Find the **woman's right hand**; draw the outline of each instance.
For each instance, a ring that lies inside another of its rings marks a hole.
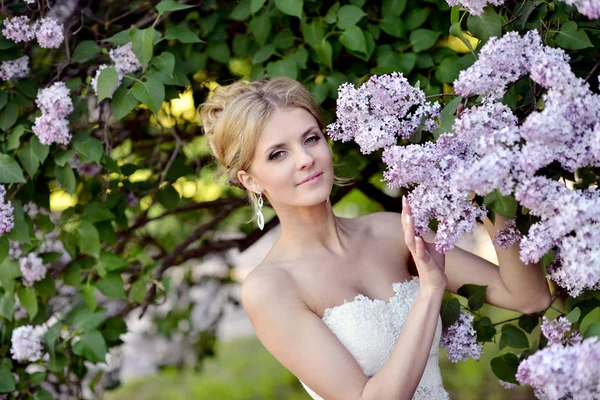
[[[403,205],[402,214],[402,219],[405,242],[412,255],[419,274],[420,287],[445,291],[447,283],[447,278],[445,274],[445,255],[438,252],[435,247],[435,243],[428,243],[422,237],[415,235],[413,219],[410,206],[405,195],[402,200]]]

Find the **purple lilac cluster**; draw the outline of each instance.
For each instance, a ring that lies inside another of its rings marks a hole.
[[[543,316],[541,327],[542,334],[548,339],[548,345],[562,344],[567,345],[574,345],[580,343],[582,340],[581,332],[573,331],[571,329],[572,324],[566,317],[562,316],[552,321],[548,320],[547,316]]]
[[[30,325],[26,325],[15,328],[12,333],[12,345],[10,350],[13,359],[22,363],[27,361],[32,362],[38,361],[41,358],[43,349],[42,340],[42,334],[40,330]]]
[[[504,250],[508,249],[508,248],[522,239],[522,235],[516,226],[516,218],[506,220],[503,229],[497,231],[494,236],[493,240],[492,240],[494,244]]]
[[[5,199],[6,194],[6,190],[3,185],[0,185],[0,237],[4,234],[10,232],[14,227],[14,217],[13,215],[14,209],[11,202]]]
[[[467,9],[470,14],[477,15],[481,14],[488,3],[498,6],[503,4],[505,0],[446,0],[449,6],[454,6],[459,5]]]
[[[50,145],[51,143],[67,144],[71,141],[71,136],[68,129],[68,121],[66,118],[73,110],[73,104],[69,95],[70,93],[64,82],[56,82],[52,86],[38,91],[36,102],[37,106],[41,109],[42,115],[36,119],[32,129],[42,144]]]
[[[116,69],[118,76],[118,81],[108,97],[111,98],[114,93],[122,83],[123,75],[134,72],[140,69],[142,65],[133,51],[132,44],[131,42],[126,44],[110,50],[109,54],[111,59],[115,63],[114,68]],[[91,84],[96,94],[98,94],[98,81],[101,71],[111,66],[107,64],[104,64],[99,66],[94,77],[91,79]]]
[[[0,80],[7,81],[15,79],[23,78],[27,76],[29,72],[29,57],[26,55],[14,60],[5,61],[0,64]]]
[[[518,367],[516,378],[521,384],[529,385],[534,388],[537,397],[549,400],[569,399],[594,400],[600,398],[600,369],[592,366],[600,365],[600,343],[595,335],[582,341],[576,340],[573,344],[565,346],[558,342],[550,345],[528,357]]]
[[[78,155],[74,155],[69,161],[69,165],[73,168],[77,170],[80,175],[91,177],[95,176],[102,170],[102,166],[94,162],[83,162],[79,161]]]
[[[46,277],[47,271],[47,266],[43,264],[42,260],[36,253],[32,252],[26,256],[19,259],[19,263],[21,272],[23,277],[23,285],[32,287],[34,283],[42,280]]]
[[[344,83],[339,87],[337,104],[336,121],[327,127],[327,132],[332,139],[344,142],[354,140],[360,147],[362,153],[367,154],[382,148],[394,145],[398,137],[406,139],[421,125],[424,131],[432,132],[437,126],[435,118],[440,118],[440,107],[439,103],[432,104],[425,101],[425,95],[423,91],[410,85],[406,78],[400,73],[395,72],[389,75],[373,76],[364,84],[357,89],[350,83]]]
[[[34,38],[37,38],[38,44],[43,48],[58,48],[62,43],[64,39],[63,26],[54,19],[49,17],[45,17],[31,24],[29,17],[25,16],[16,16],[18,17],[9,18],[4,21],[5,28],[1,31],[4,37],[17,43],[30,41]]]
[[[461,311],[458,320],[452,325],[442,330],[440,345],[447,350],[448,359],[452,362],[465,361],[469,358],[478,360],[482,353],[483,346],[476,343],[476,332],[472,325],[474,316],[462,310]]]
[[[567,4],[575,6],[579,12],[587,17],[591,20],[600,18],[600,2],[597,0],[562,0]]]

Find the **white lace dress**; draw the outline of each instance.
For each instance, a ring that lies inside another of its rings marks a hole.
[[[398,339],[419,287],[419,277],[414,277],[411,281],[393,283],[394,296],[387,301],[376,299],[372,300],[368,297],[361,294],[356,295],[355,299],[349,302],[345,300],[344,304],[324,310],[323,321],[355,358],[366,376],[373,376],[383,365],[388,359]],[[436,400],[449,399],[448,393],[444,390],[438,363],[439,343],[441,332],[441,318],[439,318],[437,327],[427,363],[422,377],[413,397],[414,400]],[[324,400],[301,381],[300,381],[312,399]]]

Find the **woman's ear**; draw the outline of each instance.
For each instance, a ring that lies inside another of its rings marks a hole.
[[[262,191],[260,187],[256,182],[252,176],[245,171],[241,170],[239,170],[237,174],[237,177],[239,181],[246,189],[256,193],[260,191]]]

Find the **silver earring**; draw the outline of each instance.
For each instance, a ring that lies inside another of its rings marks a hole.
[[[328,204],[330,201],[330,200],[329,195],[326,201]]]
[[[259,229],[263,230],[264,226],[264,217],[262,213],[263,201],[262,194],[259,190],[258,195],[259,193],[258,204],[258,208],[256,212],[257,217],[257,221]]]

